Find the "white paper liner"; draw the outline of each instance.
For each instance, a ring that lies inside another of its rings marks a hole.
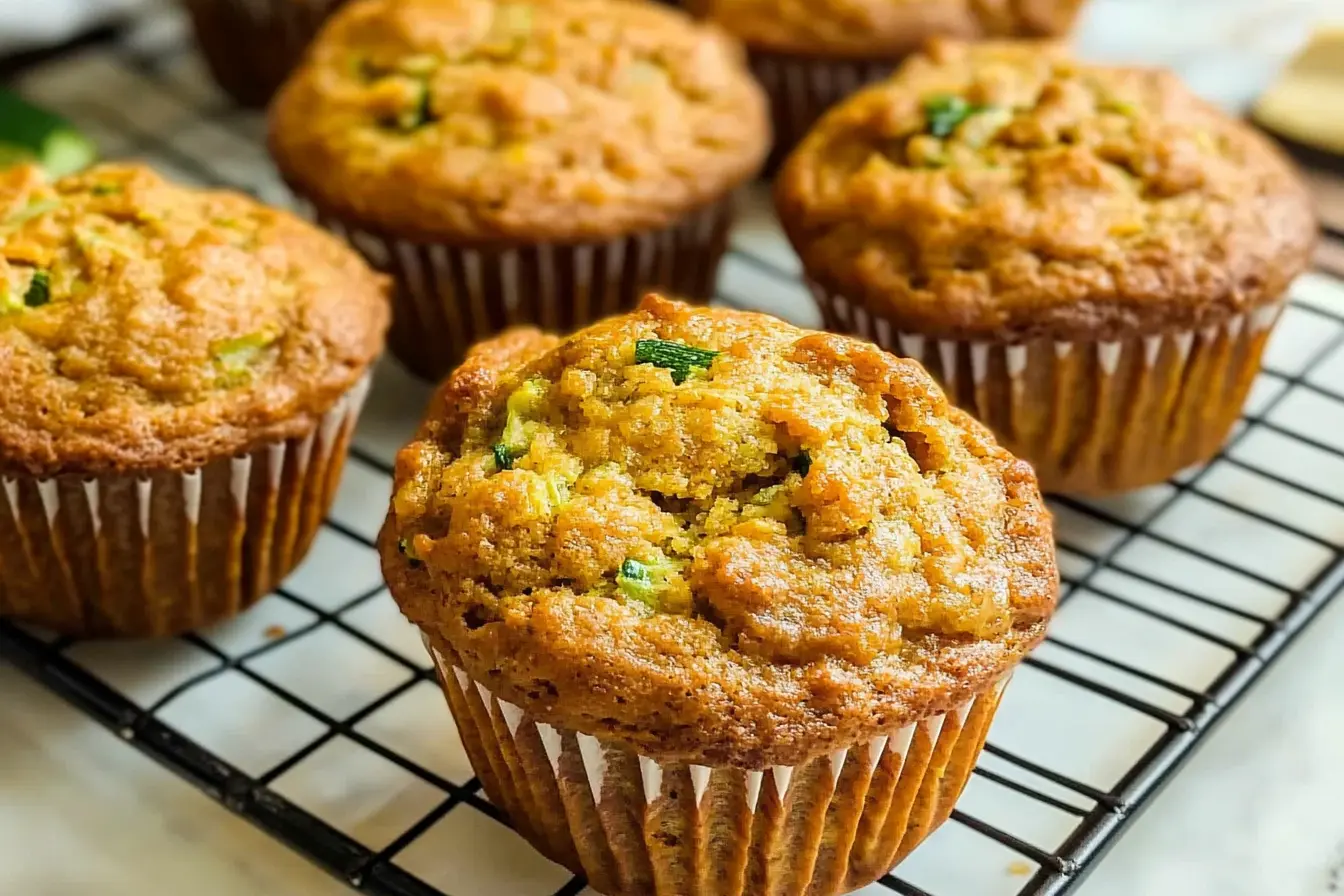
[[[367,374],[322,417],[315,431],[305,437],[272,444],[186,472],[95,477],[3,478],[4,509],[0,511],[0,615],[29,620],[61,633],[84,636],[162,636],[206,625],[237,612],[264,596],[303,558],[334,495],[345,450],[370,386]]]
[[[594,736],[556,728],[497,696],[427,642],[472,761],[492,801],[505,808],[521,831],[544,853],[588,876],[595,890],[619,896],[695,896],[756,891],[724,889],[722,884],[762,862],[779,864],[769,872],[772,880],[792,882],[771,891],[839,895],[879,877],[946,818],[970,774],[1007,679],[955,710],[919,721],[850,748],[837,750],[799,766],[779,766],[747,771],[657,760]],[[705,865],[712,854],[724,857],[724,868]],[[799,843],[798,850],[779,850],[782,842]],[[726,841],[724,831],[739,832]]]
[[[688,213],[674,225],[659,231],[633,234],[606,242],[569,245],[541,244],[486,250],[408,241],[350,223],[320,211],[301,196],[295,206],[300,213],[346,240],[376,269],[391,274],[396,282],[389,345],[394,355],[414,374],[436,381],[452,370],[473,344],[514,325],[531,324],[553,332],[570,332],[606,317],[632,309],[649,290],[661,290],[684,299],[708,301],[713,295],[719,263],[727,248],[735,201],[731,196]]]
[[[1266,339],[1284,309],[1284,300],[1264,304],[1204,328],[1102,341],[1037,341],[1021,344],[940,339],[898,330],[890,322],[842,296],[810,283],[828,328],[865,338],[894,353],[918,360],[938,379],[953,400],[994,429],[1003,446],[1032,462],[1045,488],[1060,491],[1111,492],[1153,484],[1213,455],[1231,430],[1258,366]]]
[[[773,170],[798,143],[828,109],[866,85],[883,79],[892,73],[898,60],[847,60],[796,56],[753,50],[750,54],[750,64],[756,78],[764,88],[770,100],[774,131],[774,145],[767,168]]]
[[[347,0],[184,0],[194,25],[197,40],[209,67],[222,88],[246,105],[262,105],[272,95],[302,56],[303,52],[331,13]]]

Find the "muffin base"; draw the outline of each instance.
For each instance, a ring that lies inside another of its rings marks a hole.
[[[769,893],[838,896],[877,880],[948,818],[974,767],[1007,679],[952,712],[922,720],[901,730],[796,766],[753,771],[657,761],[589,735],[550,726],[495,695],[427,641],[467,754],[491,801],[505,809],[521,834],[549,858],[588,878],[592,888],[609,896],[747,896]]]
[[[369,386],[367,375],[325,415],[306,437],[264,445],[244,455],[220,459],[193,471],[95,477],[7,478],[1,479],[5,509],[0,511],[0,614],[78,637],[162,637],[209,625],[238,613],[271,591],[305,556],[336,493],[349,441]]]
[[[850,60],[784,54],[761,50],[751,50],[749,60],[753,73],[769,96],[774,132],[774,144],[764,168],[772,174],[828,109],[865,86],[888,77],[899,63],[900,59]]]
[[[1160,483],[1189,466],[1205,462],[1217,453],[1237,420],[1260,364],[1266,341],[1284,306],[1282,301],[1264,305],[1205,328],[1108,341],[1035,341],[1023,344],[933,339],[898,330],[894,323],[818,285],[811,284],[828,328],[859,335],[890,351],[918,360],[941,382],[950,399],[991,427],[1005,449],[1032,462],[1044,490],[1085,494],[1108,494]]]
[[[364,229],[310,207],[304,210],[321,226],[348,240],[374,268],[392,275],[396,284],[393,297],[393,320],[388,339],[392,354],[415,375],[435,382],[456,367],[472,344],[515,325],[536,325],[550,332],[570,332],[609,316],[634,309],[649,290],[665,291],[683,299],[705,301],[713,297],[719,263],[727,249],[735,202],[731,196],[691,212],[669,228],[629,235],[605,243],[543,244],[497,249],[473,249],[435,243],[419,243]]]
[[[243,106],[263,107],[286,78],[326,19],[344,0],[185,0],[185,5],[192,21],[197,42],[208,67],[219,86]]]

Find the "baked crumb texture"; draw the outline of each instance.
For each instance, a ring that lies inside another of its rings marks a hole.
[[[1050,526],[1029,467],[998,448],[983,428],[952,407],[919,366],[847,337],[800,330],[763,315],[700,309],[651,296],[637,313],[596,325],[563,342],[525,329],[480,346],[442,387],[416,440],[401,451],[384,549],[393,590],[406,612],[435,642],[455,649],[474,678],[552,722],[629,741],[654,754],[750,767],[809,758],[958,705],[998,680],[1040,635],[1057,590]],[[653,340],[695,350],[663,358],[649,348]]]
[[[863,86],[887,77],[902,59],[933,37],[971,39],[1061,37],[1070,30],[1083,0],[826,0],[688,0],[686,7],[746,42],[753,71],[770,98],[775,141],[767,168],[772,172],[827,110]]]
[[[769,142],[764,99],[746,69],[740,46],[716,28],[696,23],[679,10],[623,0],[362,0],[345,5],[331,20],[271,110],[271,147],[284,177],[327,214],[415,241],[484,246],[600,242],[631,233],[665,229],[691,211],[716,202],[754,174]]]
[[[177,188],[143,166],[102,166],[53,182],[32,166],[0,172],[0,357],[9,387],[0,392],[0,473],[38,476],[185,471],[266,443],[306,434],[358,382],[381,350],[388,316],[384,281],[338,240],[294,217],[236,194]]]
[[[1287,161],[1266,139],[1198,99],[1166,71],[1095,66],[1074,60],[1058,44],[938,44],[906,63],[892,79],[861,92],[826,116],[787,162],[775,189],[782,225],[802,258],[830,327],[857,333],[926,363],[957,402],[989,424],[1008,449],[1032,461],[1047,490],[1116,492],[1160,481],[1214,453],[1235,420],[1290,282],[1307,265],[1317,232],[1309,195]]]
[[[384,281],[337,240],[298,220],[237,195],[181,189],[137,166],[102,166],[52,183],[34,167],[0,172],[0,366],[7,384],[0,402],[0,613],[74,636],[161,636],[220,621],[269,592],[305,553],[333,496],[351,430],[362,402],[368,368],[379,352],[388,316]]]
[[[391,350],[415,373],[437,381],[461,361],[468,346],[511,325],[530,324],[564,332],[634,306],[645,291],[656,288],[696,301],[710,298],[728,235],[734,191],[758,171],[770,141],[765,98],[749,74],[739,45],[713,26],[696,23],[678,9],[621,0],[365,0],[347,5],[334,17],[271,109],[271,148],[280,170],[324,226],[344,235],[376,266],[393,274],[398,284]]]
[[[304,50],[327,18],[344,0],[182,0],[192,22],[196,43],[216,83],[238,103],[252,107],[264,107],[300,59]]]
[[[415,440],[398,455],[393,504],[380,540],[385,573],[401,608],[424,632],[478,775],[539,849],[614,894],[839,893],[877,878],[948,815],[972,768],[1008,673],[1043,635],[1058,590],[1050,523],[1030,468],[997,447],[985,429],[948,403],[920,366],[848,337],[802,330],[764,315],[694,307],[650,295],[637,312],[595,325],[566,340],[518,329],[477,347],[439,391]]]

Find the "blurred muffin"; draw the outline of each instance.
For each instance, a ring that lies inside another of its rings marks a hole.
[[[304,50],[326,19],[344,0],[182,0],[191,20],[197,44],[216,82],[239,103],[248,106],[264,106],[300,59]]]
[[[1028,0],[1021,2],[954,0],[686,0],[684,5],[694,13],[716,23],[747,44],[753,70],[770,97],[776,143],[768,166],[772,171],[828,108],[868,83],[885,78],[904,57],[918,50],[931,37],[945,37],[971,40],[1018,37],[1062,37],[1070,31],[1084,0]]]
[[[1156,483],[1215,454],[1237,417],[1289,285],[1308,262],[1317,232],[1309,197],[1288,163],[1267,140],[1194,96],[1169,72],[1096,66],[1073,61],[1061,49],[1032,44],[942,45],[908,62],[892,80],[864,91],[828,114],[786,163],[777,184],[778,211],[831,327],[857,333],[926,363],[953,399],[991,426],[1008,449],[1032,462],[1046,490],[1112,492]]]
[[[393,504],[380,540],[384,570],[395,598],[426,638],[470,758],[488,793],[542,853],[587,876],[597,891],[623,896],[847,892],[877,879],[948,816],[973,767],[1008,674],[1044,633],[1058,588],[1049,521],[1030,468],[995,445],[987,430],[953,407],[919,366],[851,338],[801,330],[760,314],[695,308],[651,295],[639,311],[595,325],[564,341],[525,328],[479,345],[440,390],[416,439],[398,457]]]
[[[469,344],[513,324],[532,322],[563,332],[635,305],[645,288],[658,285],[688,298],[709,298],[726,244],[734,190],[755,173],[770,141],[763,97],[747,72],[736,43],[675,10],[621,0],[537,0],[524,4],[484,0],[365,0],[348,5],[332,21],[272,108],[271,147],[282,173],[323,224],[348,237],[374,264],[397,278],[391,349],[413,372],[437,379],[459,362]]]
[[[0,172],[0,367],[8,387],[0,395],[0,463],[5,509],[0,511],[0,616],[16,617],[71,635],[161,636],[212,623],[238,611],[270,591],[305,553],[332,498],[364,391],[367,369],[380,351],[388,317],[384,282],[338,241],[302,222],[238,195],[178,188],[142,166],[103,166],[52,182],[33,166]]]

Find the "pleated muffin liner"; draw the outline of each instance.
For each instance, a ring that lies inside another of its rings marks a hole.
[[[852,60],[782,54],[763,50],[752,50],[748,57],[754,74],[765,90],[770,102],[774,133],[774,146],[765,167],[773,173],[827,110],[863,87],[889,77],[900,60]]]
[[[0,520],[0,616],[13,617],[72,636],[159,637],[207,626],[236,614],[270,592],[304,558],[335,495],[350,438],[370,385],[368,374],[322,417],[306,436],[264,445],[248,453],[220,459],[192,471],[117,475],[2,478]]]
[[[811,285],[828,327],[858,335],[894,353],[918,360],[940,381],[950,399],[990,426],[1006,449],[1031,461],[1045,490],[1084,493],[1110,493],[1159,483],[1185,468],[1215,456],[1235,424],[1259,367],[1265,344],[1284,307],[1283,300],[1257,307],[1209,327],[1106,341],[1037,340],[1023,344],[937,339],[898,330],[890,321],[818,285]]]
[[[265,105],[293,69],[325,21],[346,0],[185,0],[199,48],[216,82],[240,104],[257,107]]]
[[[685,215],[674,225],[660,230],[631,234],[604,243],[542,244],[496,249],[469,249],[446,244],[414,242],[363,228],[324,213],[300,199],[299,209],[321,226],[344,238],[377,269],[392,275],[396,283],[389,343],[392,352],[412,373],[436,381],[455,368],[471,345],[514,325],[531,324],[553,332],[570,332],[608,316],[633,309],[648,290],[660,290],[688,300],[709,300],[713,295],[719,263],[726,250],[735,204],[731,195]]]
[[[426,640],[468,756],[491,801],[505,810],[519,831],[543,854],[588,879],[593,889],[610,896],[754,896],[765,893],[828,896],[849,892],[880,878],[947,818],[970,777],[1008,678],[952,711],[798,765],[752,770],[658,761],[611,741],[547,724],[497,696]]]

